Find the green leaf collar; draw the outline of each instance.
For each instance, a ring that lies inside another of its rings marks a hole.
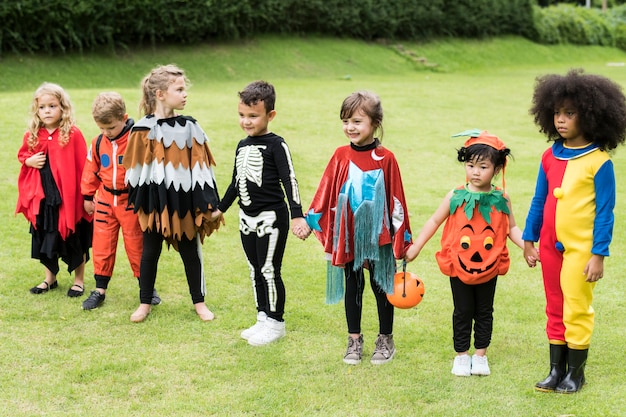
[[[487,224],[490,224],[490,215],[492,208],[508,215],[509,211],[507,203],[507,199],[503,195],[502,191],[494,187],[488,192],[473,192],[468,189],[467,186],[455,190],[450,200],[450,213],[454,213],[459,208],[465,204],[464,211],[468,220],[473,217],[474,209],[478,204],[478,210]]]

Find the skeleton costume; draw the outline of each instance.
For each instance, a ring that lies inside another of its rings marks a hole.
[[[195,119],[188,116],[178,116],[162,119],[149,115],[139,120],[131,130],[123,163],[126,173],[125,181],[129,187],[129,204],[138,215],[140,225],[143,232],[143,248],[140,269],[140,299],[142,304],[151,304],[157,270],[157,263],[161,252],[163,239],[179,251],[184,264],[191,297],[194,304],[204,301],[205,287],[201,245],[205,236],[209,235],[219,227],[219,222],[210,222],[210,211],[216,207],[219,199],[212,167],[215,163],[208,146],[208,138]]]
[[[238,196],[241,241],[248,262],[257,310],[278,321],[283,321],[285,298],[285,289],[281,274],[282,262],[289,230],[290,218],[303,217],[299,191],[291,157],[287,144],[282,137],[270,132],[264,135],[245,138],[238,143],[231,183],[218,206],[219,211],[225,212]],[[287,196],[288,204],[284,200]]]

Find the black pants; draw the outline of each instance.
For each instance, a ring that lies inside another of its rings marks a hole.
[[[278,321],[283,321],[285,301],[285,288],[281,273],[282,262],[289,230],[289,210],[285,207],[284,209],[272,211],[264,211],[255,216],[250,216],[240,210],[239,214],[240,222],[240,235],[243,248],[248,262],[257,311],[263,311],[270,317]]]
[[[348,329],[349,334],[361,334],[361,328],[362,304],[365,281],[363,267],[353,271],[353,262],[345,265],[344,271],[346,280],[345,298],[344,302]],[[370,266],[369,273],[371,287],[376,299],[379,323],[379,333],[389,335],[393,333],[394,308],[388,300],[385,293],[374,280],[374,268]]]
[[[151,304],[152,297],[156,279],[158,262],[162,249],[162,244],[164,239],[161,233],[153,231],[145,231],[143,234],[143,248],[140,266],[140,302],[143,304]],[[205,286],[201,253],[202,247],[196,238],[189,240],[184,237],[178,242],[178,250],[182,259],[191,297],[194,304],[204,301],[205,290]]]
[[[490,344],[493,327],[493,307],[497,278],[496,277],[485,283],[476,285],[470,285],[466,284],[456,277],[451,277],[450,282],[453,298],[454,306],[454,310],[452,318],[453,324],[453,336],[454,348],[456,352],[464,352],[469,350],[473,321],[474,327],[474,348],[481,349],[487,348]]]

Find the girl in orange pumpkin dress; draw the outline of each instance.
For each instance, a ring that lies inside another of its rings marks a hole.
[[[441,250],[435,255],[441,272],[449,276],[454,305],[453,320],[453,339],[456,352],[452,372],[456,376],[490,375],[486,352],[491,340],[493,325],[493,306],[497,277],[508,272],[510,261],[506,245],[507,237],[522,249],[521,231],[515,222],[509,198],[503,190],[492,184],[493,178],[504,170],[510,151],[500,139],[486,131],[476,131],[463,132],[454,136],[470,136],[458,153],[458,161],[465,164],[466,184],[450,191],[435,212],[423,227],[415,241],[408,249],[405,259],[410,262],[417,257],[423,247],[434,234],[442,223],[446,221],[441,240]],[[469,351],[473,323],[474,329],[474,340],[475,354],[470,358]]]

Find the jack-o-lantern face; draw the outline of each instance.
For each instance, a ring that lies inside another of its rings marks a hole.
[[[461,230],[457,259],[459,268],[470,274],[482,274],[492,270],[498,259],[498,251],[494,251],[495,233],[493,229],[490,225],[486,225],[482,230],[475,230],[471,224],[467,224]]]
[[[470,284],[484,282],[507,271],[510,262],[507,255],[506,242],[508,234],[508,215],[497,212],[491,212],[490,224],[476,211],[471,219],[467,220],[464,213],[450,220],[459,222],[456,227],[452,226],[449,230],[450,235],[446,239],[447,249],[437,254],[439,265],[449,265],[441,270],[450,275],[458,277],[463,281]]]

